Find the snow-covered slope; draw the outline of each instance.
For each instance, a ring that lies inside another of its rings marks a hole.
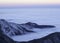
[[[31,30],[30,29],[29,27],[28,29],[26,28],[21,25],[14,23],[8,22],[5,20],[4,19],[0,19],[1,31],[2,29],[3,33],[10,37],[11,36],[24,34],[30,32],[34,32]]]

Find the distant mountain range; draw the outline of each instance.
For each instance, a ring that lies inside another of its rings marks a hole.
[[[3,19],[0,19],[0,43],[60,43],[60,32],[56,32],[49,35],[45,37],[37,39],[32,40],[25,42],[21,42],[15,41],[12,39],[10,38],[13,36],[27,34],[35,32],[33,30],[33,28],[37,28],[35,29],[39,28],[40,29],[51,28],[49,29],[54,28],[57,26],[51,25],[39,25],[35,23],[30,22],[22,24],[12,23],[14,22],[9,22]]]

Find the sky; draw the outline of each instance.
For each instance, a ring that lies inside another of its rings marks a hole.
[[[0,6],[10,6],[23,5],[48,5],[46,4],[51,5],[57,5],[55,4],[59,5],[60,4],[60,0],[0,0]]]

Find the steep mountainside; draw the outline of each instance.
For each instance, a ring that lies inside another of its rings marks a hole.
[[[10,38],[13,36],[26,34],[29,33],[27,34],[32,33],[36,31],[33,31],[33,28],[37,28],[41,29],[44,28],[42,29],[49,28],[55,28],[55,26],[51,25],[39,25],[35,23],[29,22],[24,24],[20,24],[9,22],[3,19],[0,19],[0,43],[60,43],[60,33],[59,32],[53,33],[45,37],[37,39],[32,40],[25,42],[17,42],[14,40]]]

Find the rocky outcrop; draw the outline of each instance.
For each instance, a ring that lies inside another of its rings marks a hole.
[[[20,42],[23,43],[60,43],[60,32],[57,32],[53,33],[49,35],[39,39],[35,39],[27,42]]]

